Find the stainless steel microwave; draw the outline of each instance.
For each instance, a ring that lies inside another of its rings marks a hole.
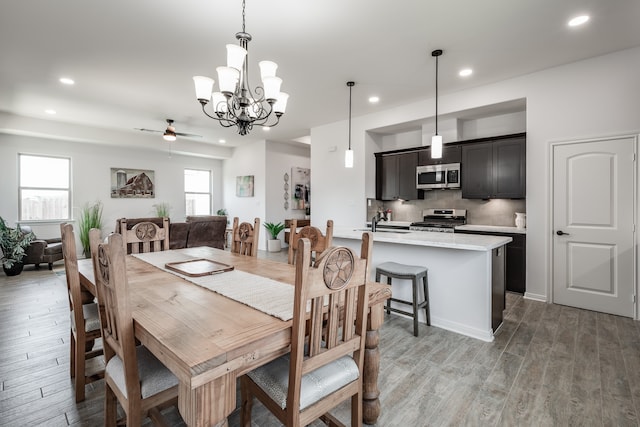
[[[444,164],[420,166],[417,167],[416,179],[417,189],[429,190],[430,189],[441,189],[460,188],[461,171],[461,167],[460,163],[451,163],[449,164]]]

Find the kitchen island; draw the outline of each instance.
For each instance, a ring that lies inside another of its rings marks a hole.
[[[428,267],[428,276],[431,317],[431,325],[439,327],[485,341],[493,341],[493,335],[502,322],[502,313],[504,306],[505,245],[511,241],[510,237],[399,230],[378,229],[374,234],[374,240],[371,271],[371,279],[375,281],[375,268],[381,263],[391,261],[400,263]],[[349,228],[334,228],[333,245],[345,246],[359,252],[362,232],[367,229]],[[394,279],[392,285],[392,292],[395,298],[411,301],[411,281]],[[423,323],[427,323],[422,309],[418,319]]]

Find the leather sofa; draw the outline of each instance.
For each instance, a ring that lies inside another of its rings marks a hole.
[[[38,239],[37,236],[25,250],[25,256],[23,259],[23,264],[28,265],[35,264],[36,269],[39,269],[39,265],[42,263],[47,263],[49,270],[52,270],[53,264],[55,262],[63,259],[61,238],[60,237],[48,239]],[[20,228],[24,233],[32,232],[32,227],[25,225],[21,225]]]
[[[227,226],[227,216],[216,216],[204,215],[202,216],[187,216],[186,222],[170,222],[169,227],[169,231],[170,249],[177,249],[201,246],[208,246],[220,249],[224,249],[225,239],[225,233]],[[127,226],[128,229],[141,222],[151,222],[161,227],[163,224],[162,218],[154,217],[149,218],[126,218]],[[117,220],[115,232],[119,232],[120,226],[120,220]]]

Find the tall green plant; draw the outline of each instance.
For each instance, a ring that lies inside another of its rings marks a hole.
[[[93,228],[102,229],[102,214],[103,206],[101,201],[97,201],[92,204],[87,203],[83,206],[79,220],[79,228],[80,240],[83,247],[83,253],[86,258],[91,257],[89,238],[89,231]]]
[[[12,268],[15,263],[20,263],[25,255],[25,250],[35,238],[35,235],[31,232],[25,233],[18,228],[11,228],[7,226],[4,219],[0,216],[0,248],[2,251],[2,257],[0,258],[0,262],[4,267],[8,269]]]
[[[160,217],[161,218],[166,217],[170,217],[170,212],[172,208],[170,204],[166,202],[163,202],[152,205],[155,210],[155,213],[156,217]]]

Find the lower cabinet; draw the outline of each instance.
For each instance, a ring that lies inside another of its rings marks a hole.
[[[481,231],[456,230],[455,233],[493,235],[512,237],[513,241],[506,246],[506,270],[505,274],[506,290],[522,294],[526,293],[526,235],[518,233],[504,233]]]

